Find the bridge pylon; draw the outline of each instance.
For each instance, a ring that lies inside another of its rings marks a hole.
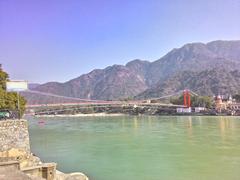
[[[184,90],[183,93],[183,99],[184,103],[183,101],[184,106],[189,107],[191,107],[191,98],[190,91],[188,90]]]

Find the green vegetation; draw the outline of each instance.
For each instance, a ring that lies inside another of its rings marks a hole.
[[[234,99],[238,102],[240,102],[240,94],[236,94],[233,96],[233,100]]]
[[[6,82],[7,82],[9,77],[8,74],[1,69],[0,70],[0,110],[3,109],[7,109],[11,111],[17,111],[18,109],[18,97],[17,93],[13,92],[7,92],[6,89]],[[21,96],[19,96],[20,112],[20,116],[21,118],[23,114],[25,110],[25,108],[26,100]]]
[[[200,107],[198,106],[202,107],[211,108],[213,107],[213,103],[214,103],[212,98],[208,96],[192,96],[191,94],[191,106],[194,107]],[[170,101],[172,104],[183,105],[183,95],[179,97],[172,98]]]
[[[7,81],[9,77],[7,73],[3,71],[2,70],[0,67],[0,90],[3,89],[1,90],[6,90],[6,81]]]

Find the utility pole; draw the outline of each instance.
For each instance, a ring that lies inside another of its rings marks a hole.
[[[20,119],[20,102],[19,95],[19,91],[17,91],[17,102],[18,116],[19,121]]]

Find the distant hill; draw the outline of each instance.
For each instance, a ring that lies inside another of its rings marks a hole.
[[[23,91],[22,93],[21,91],[21,95],[25,97],[26,99],[27,97],[28,104],[34,105],[39,104],[48,104],[63,103],[67,103],[71,102],[72,103],[77,103],[82,102],[84,101],[70,99],[58,97],[51,96],[40,94],[39,94],[28,92]]]
[[[41,85],[35,88],[34,90],[56,94],[67,96],[80,98],[95,99],[117,99],[123,97],[133,96],[147,89],[149,87],[145,83],[144,76],[128,67],[119,65],[113,65],[115,66],[110,66],[102,70],[98,69],[91,72],[83,75],[75,79],[69,81],[65,83],[52,82]],[[139,66],[142,66],[141,62],[139,60]]]
[[[29,89],[34,89],[40,85],[42,84],[36,83],[29,83],[28,86]]]
[[[208,95],[212,96],[218,94],[234,94],[239,93],[240,81],[240,71],[236,70],[232,71],[228,71],[223,68],[217,69],[206,70],[198,72],[188,71],[184,71],[176,74],[165,81],[161,81],[153,87],[146,90],[135,97],[136,99],[140,99],[155,98],[165,95],[173,94],[180,91],[184,89],[189,89],[201,95]]]
[[[116,65],[110,66],[104,69],[96,69],[87,74],[82,75],[65,83],[51,82],[37,86],[32,89],[39,91],[72,97],[92,99],[115,100],[115,99],[132,97],[136,96],[137,98],[146,97],[156,97],[160,95],[171,93],[185,88],[189,88],[205,95],[212,95],[220,92],[223,93],[232,93],[237,92],[240,87],[238,78],[239,72],[237,71],[240,67],[240,41],[216,41],[205,44],[203,43],[193,43],[184,45],[180,48],[174,49],[158,60],[153,62],[138,60],[131,61],[124,66],[122,65]],[[26,93],[25,96],[31,103],[34,98]],[[40,101],[44,101],[43,97]]]
[[[165,80],[170,77],[179,72],[186,71],[201,71],[218,67],[224,67],[229,70],[233,70],[239,67],[240,59],[240,50],[239,52],[240,45],[240,41],[216,41],[209,43],[205,44],[201,43],[197,43],[187,44],[180,48],[174,49],[160,59],[152,63],[151,64],[148,74],[148,80],[150,85],[154,85],[161,80]]]

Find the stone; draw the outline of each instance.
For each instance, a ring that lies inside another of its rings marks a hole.
[[[67,174],[65,174],[59,171],[56,171],[56,180],[89,180],[88,178],[85,174],[78,172]]]
[[[30,153],[29,137],[28,128],[28,124],[26,120],[3,120],[5,121],[0,121],[0,130],[1,128],[0,135],[1,139],[0,144],[0,152],[7,151],[13,148],[18,149],[20,149]]]
[[[20,171],[16,169],[9,167],[0,167],[0,180],[31,180],[31,178]]]
[[[15,149],[17,148],[13,148],[8,151],[8,156],[11,157],[21,157],[26,156],[26,152],[22,151],[24,150]]]

